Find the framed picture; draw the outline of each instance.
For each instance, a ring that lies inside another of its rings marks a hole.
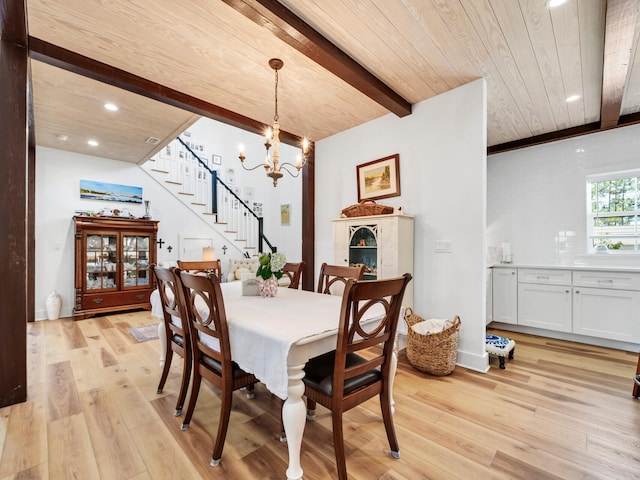
[[[212,157],[213,164],[220,165],[221,165],[221,157],[222,156],[213,154]]]
[[[143,193],[142,187],[121,185],[89,180],[80,180],[80,198],[85,199],[105,201],[112,201],[130,203],[142,203]]]
[[[291,205],[289,204],[284,204],[286,205],[281,205],[281,225],[290,225],[290,215]]]
[[[400,196],[399,154],[396,154],[356,166],[357,172],[358,201],[373,199],[379,199],[397,196]]]

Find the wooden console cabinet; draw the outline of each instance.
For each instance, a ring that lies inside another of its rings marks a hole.
[[[156,263],[156,253],[157,221],[114,217],[75,216],[75,305],[73,315],[76,320],[87,318],[96,314],[140,308],[150,309],[150,295],[155,287],[153,274],[149,265]]]

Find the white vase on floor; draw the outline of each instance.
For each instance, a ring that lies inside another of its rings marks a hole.
[[[50,320],[55,320],[59,319],[61,310],[62,303],[62,299],[60,295],[54,290],[51,294],[47,296],[45,303],[47,314],[47,318]]]

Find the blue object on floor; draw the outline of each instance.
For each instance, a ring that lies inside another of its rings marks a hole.
[[[505,369],[505,358],[514,359],[515,341],[506,337],[494,334],[486,333],[485,344],[487,353],[498,356],[501,369]]]

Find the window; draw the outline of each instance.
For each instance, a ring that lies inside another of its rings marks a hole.
[[[587,211],[588,215],[587,234],[591,248],[595,251],[632,252],[640,252],[640,171],[630,171],[596,176],[587,178]]]

